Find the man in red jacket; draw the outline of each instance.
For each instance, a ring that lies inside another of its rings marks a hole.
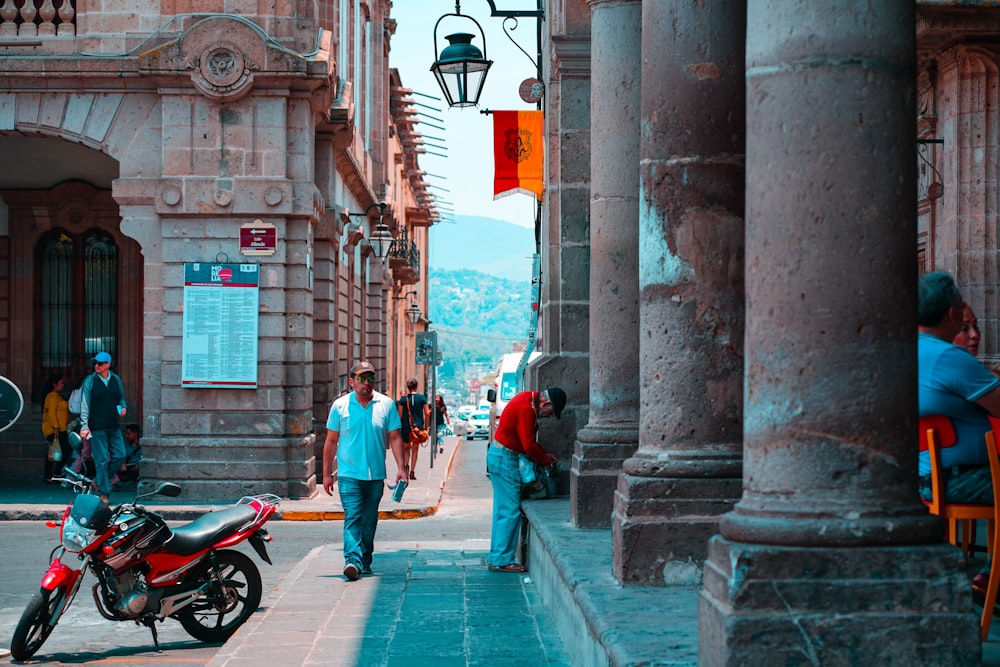
[[[524,455],[540,465],[554,465],[557,460],[555,456],[546,452],[537,442],[537,418],[559,417],[566,404],[566,393],[558,387],[552,387],[542,392],[521,392],[514,396],[503,410],[493,441],[488,451],[487,466],[493,489],[493,510],[491,532],[491,544],[488,564],[490,571],[511,572],[526,572],[524,565],[516,562],[517,543],[521,524],[521,482],[519,470],[519,458]]]

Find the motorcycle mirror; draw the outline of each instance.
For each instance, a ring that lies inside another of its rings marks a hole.
[[[81,451],[83,442],[81,437],[78,433],[74,431],[70,431],[68,436],[68,440],[75,455],[75,456],[79,456]]]
[[[162,495],[170,497],[176,497],[182,494],[182,488],[177,484],[169,482],[163,482],[153,490],[136,495],[136,500],[155,495]]]
[[[179,485],[169,482],[163,482],[153,493],[170,497],[177,497],[181,495],[182,489]]]

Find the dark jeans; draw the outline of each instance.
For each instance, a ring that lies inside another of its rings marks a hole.
[[[946,502],[985,505],[993,505],[993,494],[991,472],[987,465],[960,469],[950,468],[943,471],[945,477],[944,484],[944,493]],[[930,475],[920,478],[920,495],[927,500],[931,500]]]
[[[370,567],[373,559],[374,543],[378,520],[378,508],[384,489],[384,480],[363,480],[341,477],[337,481],[344,514],[344,542],[343,546],[345,565],[352,563],[362,569]]]

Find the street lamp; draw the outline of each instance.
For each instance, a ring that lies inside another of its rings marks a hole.
[[[405,311],[410,322],[414,324],[418,323],[422,314],[422,313],[415,299]],[[418,295],[418,290],[411,290],[400,296],[395,296],[391,298],[394,300],[401,300],[408,299],[412,295]]]
[[[394,240],[388,226],[381,222],[382,216],[388,205],[383,202],[371,203],[363,213],[352,213],[347,209],[340,214],[344,223],[348,225],[348,244],[355,245],[362,237],[361,227],[363,223],[359,221],[355,224],[350,222],[350,217],[370,219],[369,213],[374,209],[378,210],[379,223],[372,232],[369,243],[374,254],[379,258],[385,257],[388,253]]]
[[[388,226],[383,223],[376,225],[376,226],[369,239],[369,243],[375,256],[379,258],[385,257],[389,252],[395,240],[391,233]]]
[[[421,317],[422,313],[417,303],[415,302],[406,310],[408,318],[412,324],[417,324]]]
[[[486,76],[492,63],[486,56],[486,38],[481,26],[474,18],[461,13],[460,0],[456,0],[455,12],[441,16],[435,25],[434,34],[435,61],[431,68],[450,107],[477,106]],[[537,0],[537,8],[533,10],[497,10],[494,0],[486,0],[491,7],[491,17],[504,17],[504,24],[511,18],[516,29],[517,17],[530,17],[538,19],[536,28],[538,48],[535,63],[539,81],[541,77],[541,22],[544,17],[544,0]],[[471,43],[475,34],[460,32],[445,36],[450,44],[438,54],[438,27],[443,19],[454,16],[470,21],[475,25],[483,42],[483,51]]]
[[[449,16],[462,16],[458,14],[447,14],[438,19],[434,33],[436,59],[431,69],[450,107],[477,106],[486,75],[493,62],[486,59],[484,52],[470,42],[476,36],[469,33],[454,33],[445,37],[450,43],[438,56],[437,47],[437,30],[441,20]],[[480,25],[470,17],[463,17],[475,23],[483,40],[483,48],[486,49],[485,38]]]

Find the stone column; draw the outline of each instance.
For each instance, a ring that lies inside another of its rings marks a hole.
[[[837,0],[807,6],[752,0],[748,3],[747,94],[747,276],[745,442],[743,496],[710,543],[699,616],[699,665],[850,664],[876,662],[881,665],[979,664],[978,628],[958,550],[940,543],[940,523],[919,503],[916,491],[916,267],[914,247],[916,211],[914,2]],[[947,628],[947,640],[927,628]]]
[[[567,391],[568,403],[560,419],[541,420],[539,424],[539,442],[560,460],[560,472],[571,459],[575,437],[587,418],[589,283],[589,245],[590,113],[590,56],[589,11],[585,0],[563,0],[542,26],[551,32],[543,38],[543,61],[549,64],[545,70],[546,160],[546,193],[542,211],[540,236],[541,286],[537,348],[545,356],[527,367],[525,374],[525,387],[533,389],[558,386]],[[568,488],[568,483],[561,473],[560,489]]]
[[[640,221],[640,354],[641,420],[638,452],[625,462],[616,493],[613,519],[615,576],[625,584],[699,583],[708,538],[717,531],[718,517],[739,498],[741,463],[743,304],[744,61],[745,3],[741,0],[695,3],[648,0],[643,3],[642,140],[642,209]]]
[[[615,485],[624,460],[633,454],[638,444],[639,382],[638,232],[641,0],[590,0],[592,69],[591,106],[590,293],[590,350],[589,423],[577,433],[570,479],[571,514],[576,526],[609,526]]]

